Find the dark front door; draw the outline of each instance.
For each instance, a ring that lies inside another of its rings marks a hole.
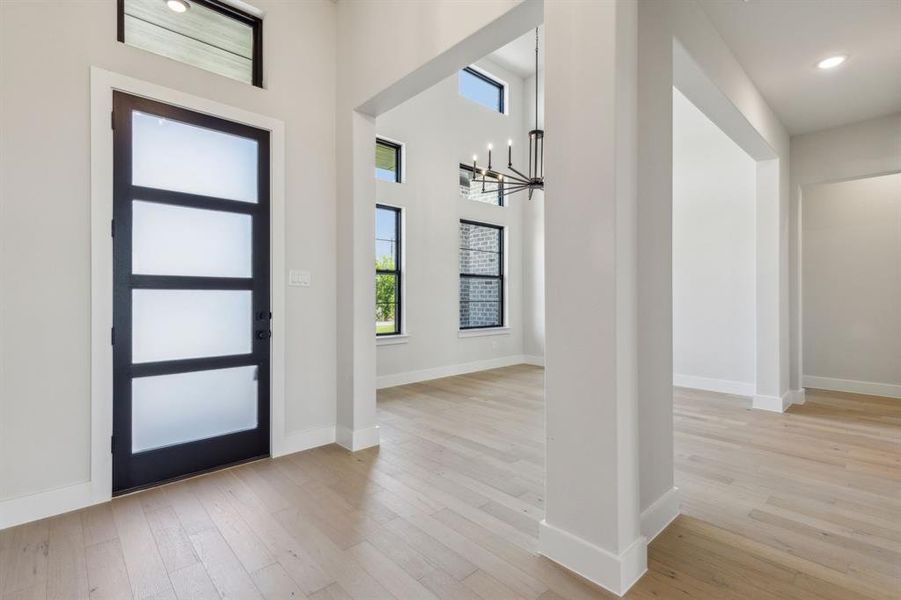
[[[113,223],[114,269],[114,306],[112,340],[114,349],[113,492],[118,493],[269,454],[270,403],[269,398],[270,309],[269,286],[269,133],[252,127],[114,91],[114,216]]]

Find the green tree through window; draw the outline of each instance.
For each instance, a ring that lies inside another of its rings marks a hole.
[[[395,335],[401,333],[401,289],[401,221],[401,212],[399,208],[377,205],[376,209],[375,256],[376,292],[376,303],[375,310],[377,335]]]

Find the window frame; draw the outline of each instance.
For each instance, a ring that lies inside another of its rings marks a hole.
[[[403,183],[403,161],[404,157],[403,154],[404,144],[382,137],[378,136],[376,138],[376,146],[382,145],[395,151],[395,160],[396,166],[394,183]],[[380,179],[376,176],[376,180],[390,182],[389,180]]]
[[[375,268],[376,277],[381,274],[395,276],[396,284],[395,319],[395,328],[393,332],[376,333],[376,337],[403,336],[403,253],[403,208],[386,204],[376,203],[376,210],[388,210],[395,213],[395,241],[396,245],[395,256],[395,270]]]
[[[503,207],[505,206],[504,197],[504,182],[498,179],[497,182],[498,186],[497,193],[497,203],[496,205],[478,201],[467,197],[466,200],[477,202],[491,206]],[[468,165],[460,162],[459,169],[467,171],[474,177],[475,175],[474,171],[471,165]]]
[[[218,0],[186,0],[191,3],[199,5],[251,27],[253,39],[251,61],[251,84],[255,87],[263,88],[263,21],[261,17],[249,13],[238,9]],[[117,0],[117,41],[126,44],[125,35],[125,0]],[[200,67],[195,67],[205,71],[217,74],[213,71],[209,71]],[[189,66],[193,65],[179,61]]]
[[[495,78],[474,66],[470,65],[460,70],[468,73],[498,89],[499,94],[497,110],[500,114],[507,114],[507,85],[502,81]],[[475,101],[463,95],[463,97],[470,101],[475,102]],[[476,104],[482,104],[478,102]]]
[[[488,223],[467,219],[460,219],[458,223],[490,228],[497,230],[499,235],[498,268],[498,275],[490,275],[466,273],[462,273],[462,265],[460,268],[459,278],[460,284],[464,279],[499,280],[499,300],[500,318],[498,324],[464,327],[460,322],[460,308],[462,303],[459,299],[460,286],[458,284],[458,331],[497,329],[506,327],[506,277],[505,273],[506,243],[505,226]],[[459,251],[470,250],[461,247]]]

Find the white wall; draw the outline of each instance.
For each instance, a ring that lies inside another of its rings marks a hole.
[[[376,118],[376,134],[405,144],[404,183],[376,181],[376,202],[404,208],[405,228],[403,243],[404,265],[404,343],[380,337],[377,352],[377,374],[381,386],[455,372],[453,367],[508,357],[518,363],[523,352],[523,237],[522,214],[527,197],[521,193],[506,197],[504,208],[462,198],[459,193],[458,164],[471,164],[473,153],[479,154],[479,164],[487,164],[487,142],[497,148],[493,154],[495,168],[506,166],[508,138],[514,140],[514,165],[522,165],[524,135],[523,122],[523,79],[486,59],[475,64],[508,85],[508,114],[502,114],[466,99],[458,93],[458,77],[456,73],[408,101]],[[505,318],[508,329],[503,334],[486,336],[477,331],[459,333],[459,222],[461,218],[505,226]]]
[[[89,67],[93,65],[285,121],[287,141],[287,265],[313,272],[311,288],[289,288],[287,296],[287,431],[335,426],[335,163],[335,5],[327,0],[296,3],[262,0],[253,3],[265,12],[265,89],[259,89],[116,42],[116,2],[76,1],[63,2],[0,2],[0,283],[0,499],[9,499],[86,481],[90,475],[90,266],[90,125]]]
[[[543,190],[533,193],[532,201],[523,202],[523,353],[529,361],[539,364],[543,363],[545,348],[545,253],[544,226],[545,194]],[[523,96],[524,100],[523,129],[529,131],[535,128],[535,75],[524,81]],[[544,129],[544,87],[545,75],[543,69],[538,72],[538,127]]]
[[[901,173],[829,184],[810,185],[804,188],[801,210],[803,217],[803,329],[804,351],[803,380],[805,385],[901,397]]]
[[[673,96],[673,370],[676,385],[751,395],[755,392],[756,304],[756,162],[674,87]]]
[[[791,232],[792,298],[792,388],[800,387],[802,357],[803,351],[801,305],[803,293],[801,282],[801,229],[803,219],[799,209],[804,185],[867,177],[901,171],[901,112],[893,115],[877,118],[791,138],[791,188],[792,192],[791,215],[792,228]]]

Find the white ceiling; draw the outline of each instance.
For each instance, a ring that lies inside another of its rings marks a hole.
[[[529,32],[490,54],[487,58],[502,67],[515,73],[523,78],[529,78],[535,71],[535,30],[530,30]],[[543,26],[539,30],[539,68],[544,69],[544,35]]]
[[[791,134],[805,133],[901,111],[901,0],[697,0],[748,74]],[[850,58],[842,65],[832,70],[824,71],[816,68],[817,61],[834,54],[848,54]]]
[[[901,0],[697,0],[746,71],[791,134],[806,133],[901,111]],[[534,30],[490,54],[489,59],[525,78],[534,74]],[[818,60],[836,54],[849,54],[848,61],[834,70],[824,71],[815,67]],[[544,67],[544,27],[540,31],[540,69]]]

